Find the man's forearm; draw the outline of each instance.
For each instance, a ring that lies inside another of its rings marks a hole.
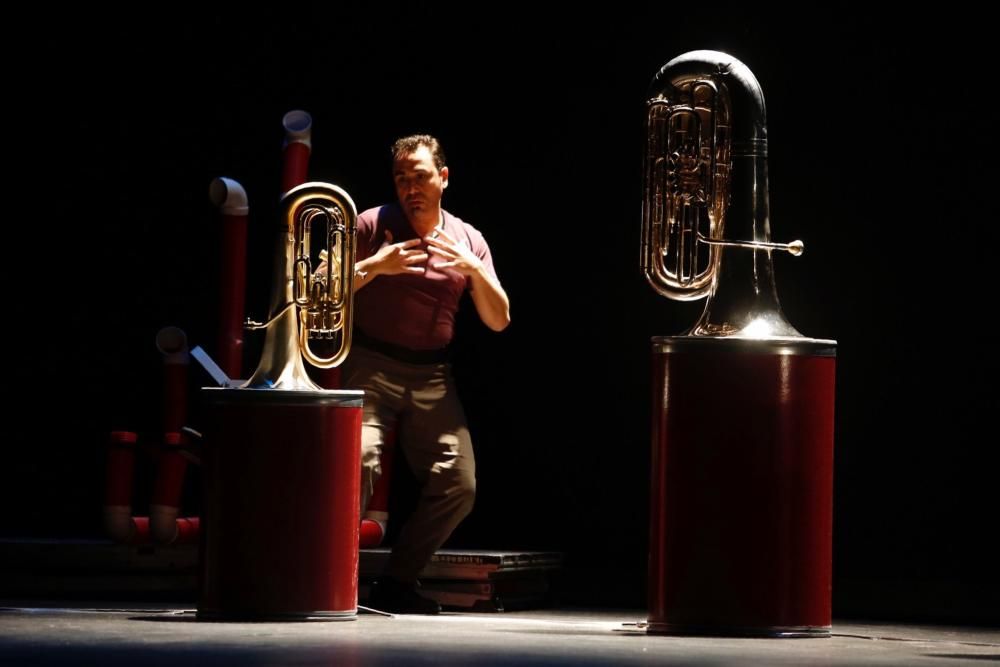
[[[481,319],[486,326],[495,331],[503,331],[510,323],[509,300],[500,283],[483,269],[472,276],[471,296]]]
[[[377,275],[376,269],[377,267],[374,262],[374,257],[370,257],[355,263],[355,267],[353,281],[353,291],[356,292],[371,282]]]

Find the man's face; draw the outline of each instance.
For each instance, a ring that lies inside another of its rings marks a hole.
[[[416,150],[395,160],[393,166],[393,174],[396,191],[401,206],[409,218],[415,218],[433,211],[439,204],[444,190],[448,183],[448,167],[437,170],[431,152],[426,146],[419,146]]]

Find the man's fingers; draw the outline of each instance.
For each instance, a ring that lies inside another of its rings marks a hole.
[[[455,240],[443,229],[437,230],[439,236],[445,239],[449,244],[455,244]]]
[[[429,246],[428,251],[432,253],[453,259],[458,257],[452,252],[445,249],[434,246]]]
[[[414,238],[397,244],[397,248],[398,247],[405,249],[411,248],[420,244],[422,240],[418,238]]]
[[[426,253],[418,253],[416,254],[409,254],[404,257],[404,261],[408,264],[412,264],[426,261],[430,256]]]
[[[471,245],[467,239],[463,239],[459,242],[457,242],[441,230],[439,239],[432,236],[425,237],[425,241],[428,243],[429,249],[440,248],[451,251],[456,258],[459,253],[459,248],[463,248],[471,251]]]
[[[425,273],[425,267],[416,267],[408,266],[404,268],[404,272],[409,273],[417,274],[421,274]]]

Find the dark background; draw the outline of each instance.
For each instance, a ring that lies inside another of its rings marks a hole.
[[[727,51],[748,65],[762,85],[768,109],[771,222],[775,240],[804,240],[803,257],[774,257],[779,294],[788,320],[807,336],[838,339],[835,520],[835,614],[971,622],[996,620],[998,600],[996,413],[995,149],[994,63],[984,17],[950,4],[948,13],[869,15],[864,6],[789,11],[615,7],[540,16],[535,5],[492,4],[459,12],[423,2],[407,7],[299,9],[263,14],[209,12],[150,17],[55,14],[24,24],[31,45],[8,53],[8,158],[14,174],[7,241],[8,329],[7,455],[3,470],[3,536],[99,536],[107,431],[128,427],[154,443],[158,427],[160,362],[153,341],[158,328],[173,324],[214,352],[220,217],[206,195],[215,176],[237,178],[250,194],[249,316],[262,317],[267,305],[281,166],[282,114],[307,109],[314,119],[310,177],[343,186],[362,210],[392,199],[388,146],[400,134],[429,131],[443,141],[452,175],[444,206],[485,232],[512,305],[513,325],[498,336],[479,324],[468,301],[460,317],[455,366],[477,448],[479,493],[476,511],[454,536],[455,546],[566,551],[565,597],[580,604],[644,605],[649,480],[649,337],[683,332],[700,313],[700,305],[667,301],[647,286],[638,269],[644,93],[653,74],[673,56],[701,47]],[[188,478],[187,510],[199,511],[196,471]],[[248,333],[246,369],[256,366],[255,337]],[[210,382],[192,365],[192,388]],[[140,474],[136,511],[149,490]]]

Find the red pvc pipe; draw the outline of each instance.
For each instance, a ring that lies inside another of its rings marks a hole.
[[[163,358],[163,426],[165,437],[170,439],[173,444],[179,444],[181,428],[185,425],[187,414],[187,388],[188,368],[190,360],[186,335],[183,330],[176,327],[165,327],[158,332],[155,343]]]
[[[210,200],[219,207],[222,214],[221,253],[220,264],[219,324],[216,362],[232,380],[242,376],[243,337],[245,310],[248,205],[245,190],[237,181],[229,178],[216,178],[210,185]]]
[[[132,496],[135,449],[138,434],[127,431],[112,431],[110,435],[106,471],[106,483],[105,506],[130,506]]]
[[[107,456],[105,497],[103,514],[105,529],[111,538],[118,542],[125,543],[134,540],[137,536],[136,524],[131,516],[131,504],[134,476],[134,464],[137,433],[129,431],[112,431],[109,438]],[[146,533],[148,537],[148,524]]]
[[[111,431],[109,439],[106,472],[106,486],[104,508],[104,522],[107,533],[116,543],[137,544],[150,543],[149,519],[145,517],[131,517],[131,508],[134,474],[134,465],[137,434],[131,431]]]
[[[308,181],[308,165],[311,152],[311,130],[312,120],[309,113],[301,110],[293,110],[285,114],[282,122],[286,132],[283,155],[282,191],[285,192]],[[340,366],[327,369],[314,368],[312,375],[317,384],[326,389],[342,389]]]
[[[341,368],[339,366],[327,369],[313,368],[313,379],[322,387],[326,389],[343,389],[341,379]]]
[[[385,532],[382,522],[366,518],[361,520],[360,529],[359,548],[373,548],[380,545],[385,536]]]
[[[186,334],[178,327],[166,327],[157,333],[156,344],[162,355],[164,363],[163,372],[163,448],[157,460],[156,473],[150,507],[150,531],[153,542],[164,544],[175,543],[183,531],[179,527],[179,522],[183,521],[190,525],[190,520],[178,518],[187,460],[182,454],[184,439],[181,432],[187,418],[187,391],[189,356]],[[186,532],[190,533],[189,525],[185,525]]]
[[[286,132],[283,154],[282,193],[286,192],[308,180],[308,166],[311,149],[311,131],[312,119],[308,112],[300,110],[295,110],[285,113],[282,122]]]
[[[379,546],[385,537],[387,523],[389,516],[389,496],[395,451],[396,431],[391,429],[387,434],[383,445],[380,465],[381,469],[381,474],[374,486],[373,491],[361,523],[360,548],[370,548]]]

